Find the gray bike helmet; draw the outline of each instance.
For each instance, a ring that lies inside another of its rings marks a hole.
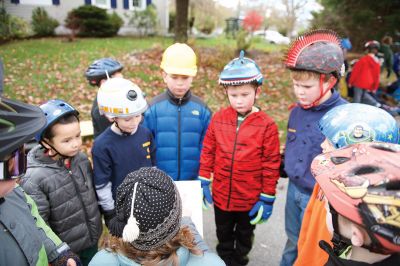
[[[93,62],[88,68],[85,73],[85,75],[90,85],[95,86],[99,86],[102,79],[107,79],[107,73],[110,78],[115,72],[121,71],[123,69],[123,65],[117,61],[111,58],[102,58]]]
[[[0,100],[0,160],[2,160],[8,155],[18,148],[27,141],[34,137],[36,133],[44,127],[46,123],[46,119],[44,114],[40,108],[38,107],[20,102],[14,101],[1,97]]]

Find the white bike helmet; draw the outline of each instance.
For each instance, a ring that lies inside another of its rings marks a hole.
[[[97,97],[99,109],[100,113],[105,115],[110,118],[134,116],[139,115],[145,112],[148,106],[143,94],[140,88],[129,80],[121,78],[112,78],[104,82],[99,89]]]

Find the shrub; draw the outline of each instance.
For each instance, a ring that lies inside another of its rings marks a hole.
[[[128,24],[136,28],[141,35],[147,35],[150,33],[154,33],[156,29],[157,23],[157,14],[156,7],[152,4],[151,4],[147,6],[145,10],[141,11],[133,11],[132,15],[130,16]]]
[[[251,45],[252,40],[250,35],[249,34],[249,33],[244,30],[240,30],[237,35],[236,39],[237,49],[238,51],[243,50],[245,51],[249,49]]]
[[[73,36],[76,31],[78,35],[84,37],[108,37],[116,35],[120,27],[123,23],[122,19],[115,13],[112,15],[108,15],[105,10],[95,6],[88,5],[84,5],[70,11],[67,16],[66,21],[66,26],[73,31]]]
[[[198,26],[198,27],[201,32],[207,34],[211,34],[215,27],[215,21],[210,17],[206,17],[201,24],[200,22]]]
[[[0,8],[0,40],[1,42],[8,41],[8,40],[21,38],[27,37],[31,34],[31,30],[28,23],[26,21],[21,18],[8,14],[4,8]]]
[[[31,21],[32,28],[36,36],[41,37],[50,36],[54,35],[54,29],[59,25],[58,21],[53,18],[50,17],[44,8],[38,7],[39,8],[35,8],[32,12],[32,23]]]
[[[110,22],[113,28],[113,30],[116,34],[117,33],[119,29],[123,26],[124,22],[122,18],[115,12],[114,12],[110,15],[109,16]]]

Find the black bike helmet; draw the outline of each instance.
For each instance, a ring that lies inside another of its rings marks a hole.
[[[14,101],[1,97],[0,100],[0,161],[3,161],[9,155],[17,149],[23,144],[35,136],[35,135],[46,123],[46,119],[43,113],[39,107],[34,106],[20,102]]]
[[[85,73],[85,75],[90,85],[95,86],[99,86],[102,79],[107,79],[107,73],[110,78],[115,72],[121,71],[123,69],[123,65],[117,61],[111,58],[102,58],[93,62],[88,68]]]

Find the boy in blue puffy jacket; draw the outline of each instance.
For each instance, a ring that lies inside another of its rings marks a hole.
[[[175,43],[166,49],[163,54],[162,61],[160,66],[163,71],[163,79],[167,86],[167,90],[153,99],[148,110],[145,113],[144,125],[152,132],[157,146],[156,155],[157,160],[156,165],[159,169],[163,170],[175,180],[193,180],[197,179],[199,166],[200,155],[202,144],[211,116],[211,112],[205,103],[198,97],[192,94],[190,90],[193,79],[197,72],[196,55],[188,45],[179,43]]]

